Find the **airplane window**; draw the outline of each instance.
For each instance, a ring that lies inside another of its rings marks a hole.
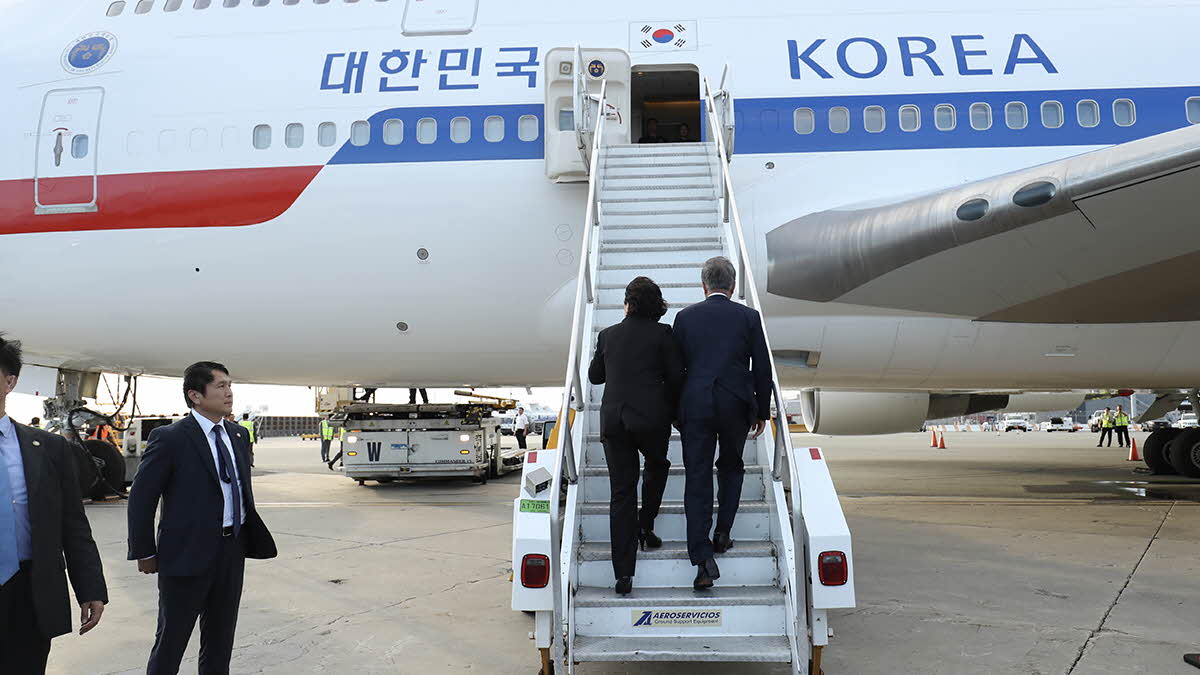
[[[240,149],[237,126],[227,126],[222,129],[221,140],[221,145],[222,149],[232,150],[236,148]]]
[[[124,0],[118,0],[111,3],[106,13],[106,16],[111,17],[120,15],[124,10],[126,3]]]
[[[970,120],[972,128],[976,130],[986,130],[991,128],[992,124],[992,111],[990,105],[985,103],[975,103],[970,106]]]
[[[202,151],[206,149],[208,135],[206,129],[196,128],[191,131],[189,138],[189,148],[193,151]]]
[[[1113,102],[1113,108],[1114,120],[1117,125],[1125,127],[1134,125],[1136,118],[1136,110],[1134,102],[1129,99],[1119,99]]]
[[[1080,126],[1089,128],[1098,126],[1100,121],[1099,116],[1099,107],[1097,102],[1093,100],[1082,100],[1077,103],[1077,119]]]
[[[211,5],[211,0],[195,0],[193,5],[193,9],[201,10],[209,8]]]
[[[140,155],[143,149],[143,133],[139,131],[132,131],[127,135],[126,146],[127,153],[132,156]]]
[[[334,145],[337,135],[336,124],[332,122],[322,122],[318,128],[318,144],[323,147],[328,147]]]
[[[71,149],[72,158],[81,159],[87,156],[89,148],[89,137],[85,134],[77,134],[72,138]]]
[[[138,4],[135,7],[135,14],[145,14],[151,11],[154,4],[154,0],[139,0]]]
[[[160,153],[167,154],[173,153],[176,148],[176,134],[174,130],[164,130],[160,132],[158,146]]]
[[[266,149],[270,147],[272,131],[270,125],[257,125],[253,130],[253,146],[257,149]]]
[[[289,148],[298,148],[302,146],[304,141],[304,126],[299,123],[290,123],[285,128],[285,145]]]
[[[954,106],[949,104],[942,104],[935,107],[935,126],[938,130],[945,131],[956,129],[956,110]]]
[[[572,108],[564,108],[559,110],[558,119],[558,131],[571,131],[575,130],[574,113]]]
[[[797,134],[810,134],[814,132],[815,128],[815,115],[813,110],[809,108],[797,108],[794,112],[793,119],[794,129]]]
[[[883,131],[885,127],[885,112],[883,108],[879,106],[869,106],[864,109],[864,125],[867,131],[873,133],[878,133]]]
[[[252,5],[258,7],[268,6],[271,0],[253,0]]]
[[[1044,101],[1041,106],[1041,112],[1042,124],[1047,128],[1059,128],[1063,125],[1064,117],[1063,105],[1057,101]]]
[[[830,109],[829,114],[829,127],[831,132],[840,134],[849,132],[850,126],[850,117],[848,108],[838,106]]]
[[[1041,205],[1047,203],[1055,196],[1057,189],[1055,185],[1046,181],[1038,181],[1021,188],[1013,195],[1013,201],[1018,205],[1024,207],[1032,207]]]
[[[328,4],[330,0],[314,0],[314,4]]]
[[[345,2],[349,4],[358,2],[360,0],[345,0]]]
[[[518,136],[520,140],[528,142],[536,140],[539,135],[539,129],[538,118],[533,115],[523,115],[518,120]]]
[[[1010,129],[1024,129],[1028,123],[1028,113],[1027,108],[1024,103],[1018,102],[1010,102],[1005,106],[1006,124]]]
[[[183,0],[167,0],[164,6],[164,12],[171,12],[178,11],[181,7],[183,3]]]
[[[490,116],[484,119],[484,137],[487,142],[498,142],[504,139],[505,131],[505,121],[503,117],[497,116]]]
[[[977,198],[963,203],[957,210],[956,214],[959,219],[965,221],[975,221],[984,217],[988,211],[989,205],[987,199]]]
[[[1187,120],[1192,124],[1200,124],[1200,97],[1193,97],[1186,100]]]
[[[240,5],[240,0],[223,0],[223,7],[230,8],[236,7]]]
[[[471,124],[469,119],[465,117],[456,117],[451,120],[450,129],[451,141],[455,143],[465,143],[470,140],[471,132]]]
[[[282,0],[282,4],[286,6],[287,5],[294,5],[299,4],[300,0]]]
[[[350,139],[352,145],[361,147],[369,144],[370,132],[370,124],[366,121],[359,120],[352,123]]]
[[[398,119],[389,119],[384,122],[383,129],[383,140],[386,145],[397,145],[401,143],[403,138],[403,121]]]
[[[434,143],[437,139],[437,121],[433,118],[420,118],[417,123],[417,141],[422,144],[429,144]]]
[[[899,124],[901,129],[906,132],[913,132],[918,130],[921,124],[920,119],[920,109],[914,105],[904,105],[899,110]]]

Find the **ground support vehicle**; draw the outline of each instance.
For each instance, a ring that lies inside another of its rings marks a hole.
[[[448,404],[382,404],[360,403],[343,406],[330,417],[330,425],[345,429],[342,464],[345,475],[363,485],[368,479],[384,483],[400,479],[468,477],[480,483],[523,467],[525,450],[501,448],[498,420],[492,416],[497,404],[473,402]]]

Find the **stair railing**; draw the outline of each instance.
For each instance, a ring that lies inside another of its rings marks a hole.
[[[573,420],[574,412],[586,409],[582,374],[582,360],[586,357],[590,331],[586,330],[585,322],[593,313],[596,266],[592,262],[596,239],[594,232],[599,223],[599,181],[598,170],[605,120],[606,81],[602,81],[599,95],[595,100],[598,105],[588,167],[589,187],[581,242],[579,266],[568,358],[558,428],[559,451],[556,456],[550,493],[554,502],[550,512],[551,534],[551,570],[558,570],[558,578],[552,578],[554,602],[554,633],[562,646],[561,654],[566,658],[566,644],[562,636],[569,634],[567,605],[572,565],[565,568],[562,553],[564,541],[563,524],[555,498],[562,493],[564,478],[569,485],[577,485],[579,477],[577,449],[586,447],[586,439],[581,436],[576,444]]]

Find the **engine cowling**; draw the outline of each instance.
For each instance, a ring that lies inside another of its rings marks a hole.
[[[874,435],[918,431],[927,417],[930,395],[922,392],[869,392],[822,390],[808,390],[801,393],[802,411],[806,426],[810,432],[832,435]]]

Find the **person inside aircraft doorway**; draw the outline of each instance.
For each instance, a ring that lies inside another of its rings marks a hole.
[[[679,124],[679,139],[675,142],[686,143],[694,142],[694,140],[690,135],[688,124]]]
[[[1114,427],[1119,447],[1123,448],[1130,445],[1128,430],[1130,420],[1128,414],[1124,412],[1122,406],[1118,404],[1114,418]]]
[[[658,129],[658,122],[656,118],[648,118],[645,124],[645,133],[638,141],[639,144],[650,143],[666,143],[665,138],[660,135]]]
[[[1106,407],[1101,417],[1100,423],[1101,427],[1101,435],[1097,447],[1103,447],[1106,436],[1108,440],[1108,447],[1111,447],[1112,437],[1115,419],[1110,407]]]

